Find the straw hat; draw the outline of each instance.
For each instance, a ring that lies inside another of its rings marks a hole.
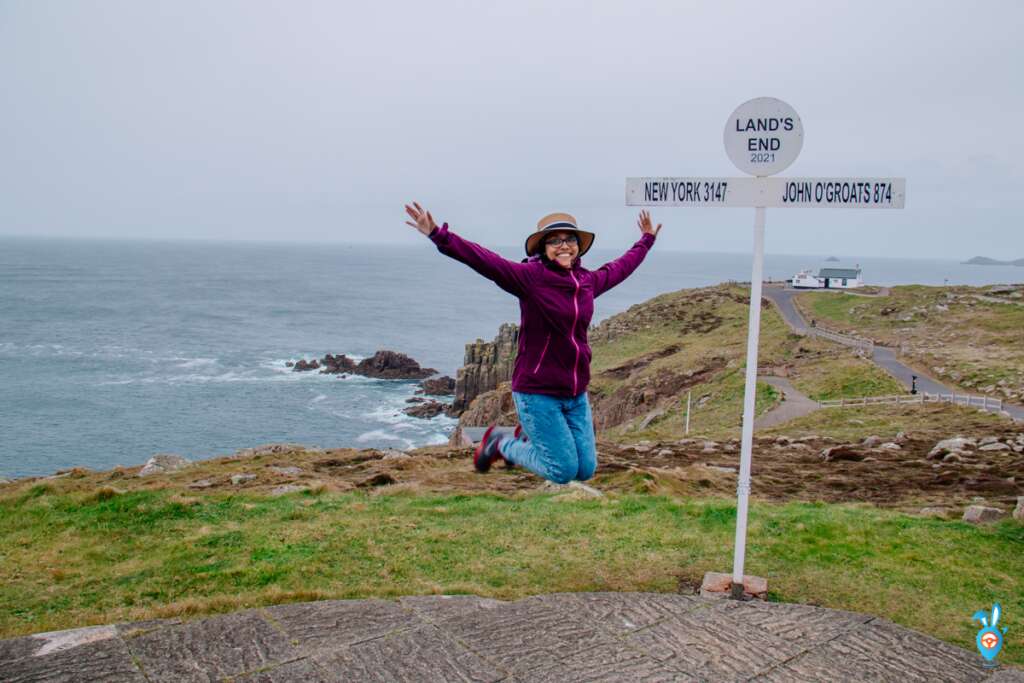
[[[592,233],[578,229],[575,217],[567,213],[552,213],[541,218],[537,224],[537,230],[526,239],[525,248],[527,256],[543,253],[543,245],[548,233],[563,231],[574,232],[577,236],[579,249],[578,258],[588,251],[596,236]]]

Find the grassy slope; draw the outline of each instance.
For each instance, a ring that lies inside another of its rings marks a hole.
[[[692,391],[691,434],[716,439],[737,437],[741,428],[749,290],[739,285],[723,285],[664,294],[603,322],[592,336],[593,357],[591,393],[599,397],[609,395],[626,384],[640,384],[658,375],[700,368],[716,358],[725,359],[725,365],[708,379],[678,393],[674,400],[659,404],[665,413],[642,430],[636,429],[643,415],[625,424],[604,428],[602,436],[615,441],[667,440],[684,436],[687,391]],[[791,332],[773,306],[762,308],[758,366],[786,366],[797,389],[816,399],[845,398],[904,393],[898,382],[871,363],[854,356],[850,350],[818,339],[802,338]],[[606,371],[673,345],[681,347],[676,353],[656,360],[627,379],[610,378]],[[780,397],[772,387],[759,382],[755,413],[761,414],[776,405]],[[608,328],[616,330],[610,340],[605,338]],[[701,322],[717,318],[716,326]]]
[[[890,346],[905,346],[908,358],[942,381],[970,390],[1007,398],[1001,387],[1018,394],[1024,393],[1024,306],[1009,298],[1005,303],[977,298],[986,296],[985,289],[960,286],[955,287],[900,286],[892,288],[890,296],[871,298],[842,293],[807,292],[794,299],[806,316],[834,328],[853,332]]]
[[[735,509],[729,500],[676,500],[655,496],[612,496],[603,500],[567,500],[539,493],[522,497],[430,495],[304,494],[273,498],[208,494],[184,502],[167,491],[135,491],[118,495],[62,494],[39,486],[26,495],[0,497],[0,531],[5,555],[0,570],[0,635],[6,636],[115,621],[212,613],[263,604],[301,600],[466,592],[509,600],[541,592],[606,590],[625,591],[670,591],[699,582],[704,572],[730,566]],[[968,618],[975,609],[1001,600],[1010,632],[1002,661],[1024,663],[1024,527],[1011,521],[980,528],[957,522],[923,519],[861,507],[793,503],[781,506],[757,503],[751,513],[747,571],[770,578],[771,599],[815,604],[876,614],[971,649],[975,630]]]

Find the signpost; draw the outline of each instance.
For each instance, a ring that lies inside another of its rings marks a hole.
[[[763,271],[765,218],[766,208],[844,208],[903,209],[905,197],[905,179],[868,177],[792,178],[771,177],[789,167],[803,149],[803,123],[792,107],[778,99],[762,97],[742,103],[725,122],[724,135],[726,153],[739,170],[754,177],[658,177],[626,178],[626,205],[631,206],[666,206],[755,207],[753,261],[751,282],[740,468],[737,489],[738,504],[731,592],[733,598],[742,598],[751,464]]]

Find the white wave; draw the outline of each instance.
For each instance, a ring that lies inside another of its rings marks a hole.
[[[320,402],[326,399],[328,397],[324,394],[319,394],[309,402],[312,404],[315,404]]]
[[[218,362],[216,358],[185,358],[177,357],[170,360],[183,361],[174,367],[185,369],[207,366],[216,364]]]

